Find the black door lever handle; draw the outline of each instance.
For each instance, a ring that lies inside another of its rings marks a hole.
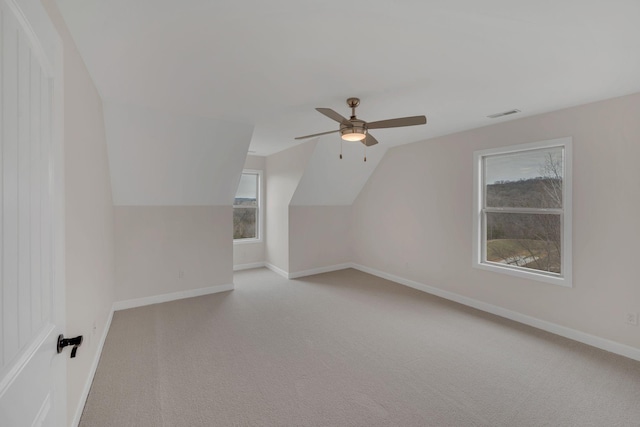
[[[75,358],[78,347],[82,344],[83,340],[83,336],[82,335],[72,338],[65,338],[61,333],[58,338],[57,345],[57,353],[61,353],[64,347],[69,346],[73,346],[71,353],[71,358]]]

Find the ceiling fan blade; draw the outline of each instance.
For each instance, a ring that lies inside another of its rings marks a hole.
[[[349,120],[333,110],[328,108],[316,108],[317,111],[326,116],[334,120],[339,123],[348,125],[350,124]]]
[[[378,141],[369,133],[368,132],[364,140],[362,140],[363,144],[368,147],[373,145],[378,144]]]
[[[426,124],[427,120],[425,116],[413,116],[407,117],[393,119],[383,120],[371,122],[367,124],[367,129],[372,129],[389,128],[409,126],[420,125]]]
[[[304,136],[296,137],[293,139],[298,140],[305,139],[309,138],[323,135],[328,134],[339,132],[341,130],[337,129],[339,130],[334,130],[325,132],[308,135]]]

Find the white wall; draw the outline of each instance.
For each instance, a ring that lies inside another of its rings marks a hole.
[[[215,286],[231,284],[233,267],[232,205],[246,156],[253,129],[251,125],[155,109],[108,100],[105,103],[105,121],[116,212],[116,264],[117,274],[116,297],[119,302]],[[184,277],[178,278],[179,270],[184,270]]]
[[[289,264],[287,272],[294,275],[301,273],[327,268],[351,262],[351,205],[385,154],[387,148],[381,144],[367,149],[359,142],[342,142],[343,159],[339,158],[341,147],[340,138],[333,135],[319,138],[300,179],[290,203],[288,214]],[[367,162],[363,161],[366,152]]]
[[[64,43],[64,114],[66,218],[66,336],[84,335],[85,340],[79,350],[75,359],[67,365],[67,419],[71,422],[80,408],[83,391],[89,377],[93,361],[97,356],[99,342],[104,333],[111,307],[114,300],[115,269],[114,250],[114,215],[101,99],[53,0],[44,0],[44,4]]]
[[[351,262],[351,244],[350,227],[351,205],[385,154],[387,148],[382,144],[366,148],[359,142],[342,142],[343,159],[340,159],[341,145],[340,138],[333,135],[318,138],[289,204],[288,217],[288,251],[289,255],[287,272],[294,275],[324,269]],[[366,154],[367,162],[363,161]]]
[[[263,228],[262,233],[262,240],[259,242],[253,242],[249,243],[245,242],[238,243],[234,243],[233,250],[233,260],[234,268],[259,264],[265,262],[265,246],[266,232]],[[264,173],[265,167],[265,157],[257,156],[247,155],[243,169],[259,170],[263,171],[261,187],[262,205],[262,209],[265,210],[266,190],[266,174]],[[264,221],[262,225],[265,229]]]
[[[351,262],[352,254],[350,230],[351,226],[351,206],[289,206],[289,273],[293,274],[305,271],[324,268]]]
[[[115,210],[116,238],[116,297],[118,301],[123,301],[203,288],[219,285],[231,284],[233,279],[232,258],[232,206],[167,206],[163,207],[129,206],[118,206]]]
[[[266,262],[286,272],[289,272],[289,205],[307,164],[314,150],[317,140],[315,139],[304,143],[296,145],[291,148],[267,157],[265,162],[267,194],[265,216],[267,239],[265,248],[266,252]]]
[[[640,94],[636,94],[491,126],[390,149],[353,205],[354,262],[398,276],[634,347],[640,348],[640,328],[625,323],[626,312],[640,312],[640,289],[637,270],[640,200],[640,168],[637,163],[640,158]],[[574,288],[566,288],[472,268],[472,156],[474,150],[565,137],[573,136],[573,276]]]

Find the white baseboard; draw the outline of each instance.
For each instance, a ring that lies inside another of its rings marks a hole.
[[[353,263],[349,266],[355,269],[440,297],[521,323],[607,351],[640,361],[640,349],[603,338],[516,312],[434,287],[358,264]]]
[[[105,341],[113,318],[114,310],[113,304],[109,314],[99,343],[92,363],[91,368],[81,395],[81,398],[72,421],[72,427],[77,427],[79,424],[92,384],[104,346]]]
[[[154,304],[172,301],[181,299],[194,297],[221,292],[230,291],[234,289],[234,284],[223,284],[209,287],[177,292],[146,297],[114,302],[114,310],[117,311]]]
[[[288,279],[292,279],[299,278],[312,275],[324,273],[341,270],[354,267],[352,263],[346,263],[322,267],[301,271],[290,273],[283,270],[270,263],[264,263],[264,267],[269,269],[283,277]]]
[[[341,270],[349,268],[352,268],[352,263],[345,263],[323,267],[301,271],[290,273],[288,273],[287,278],[292,279],[299,278],[312,275],[324,273]]]
[[[233,271],[238,271],[250,269],[260,268],[265,267],[266,263],[264,262],[257,262],[255,263],[251,263],[234,265],[233,267]]]
[[[283,277],[288,279],[290,274],[274,265],[269,263],[265,263],[265,267],[278,274]]]

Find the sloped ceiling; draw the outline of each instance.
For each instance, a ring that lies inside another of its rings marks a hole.
[[[104,103],[104,112],[114,205],[231,205],[233,201],[252,133],[251,125],[231,123],[214,119],[182,115],[154,110],[150,108],[121,104],[112,101]]]
[[[309,160],[291,201],[290,205],[305,206],[322,205],[326,206],[351,205],[374,170],[386,152],[386,147],[365,148],[358,142],[342,142],[342,159],[338,158],[341,151],[341,143],[327,136],[322,136],[319,140]]]
[[[241,2],[234,0],[56,0],[106,105],[129,105],[197,120],[210,119],[226,138],[214,138],[217,149],[198,153],[197,159],[174,161],[173,178],[190,176],[194,164],[217,164],[215,158],[244,148],[245,142],[235,143],[246,135],[244,127],[227,127],[221,123],[243,124],[253,129],[248,149],[255,155],[269,155],[293,146],[293,137],[335,129],[337,124],[316,112],[313,107],[329,107],[347,116],[346,97],[357,96],[363,100],[357,115],[368,121],[418,114],[428,115],[428,125],[375,131],[380,146],[371,149],[370,159],[389,147],[611,97],[640,92],[640,2],[636,0],[533,0],[395,0],[281,0]],[[183,200],[175,193],[160,194],[167,188],[182,186],[194,192],[185,201],[207,201],[218,196],[195,196],[200,191],[169,178],[156,180],[163,166],[145,166],[155,158],[138,156],[134,129],[118,111],[110,110],[107,136],[112,164],[127,165],[136,157],[140,163],[111,169],[119,203]],[[310,165],[315,170],[305,177],[302,188],[312,189],[322,175],[342,168],[333,162],[322,167]],[[139,190],[126,188],[135,168],[157,172],[139,178]],[[522,110],[520,114],[492,121],[485,116],[515,108]],[[140,134],[153,135],[163,115],[157,115]],[[295,195],[298,204],[326,198],[323,193],[307,196]],[[320,141],[339,142],[338,135],[330,135]],[[176,152],[171,149],[163,161],[169,162]],[[149,190],[154,181],[164,189]],[[172,141],[177,150],[184,139]],[[157,196],[141,197],[148,190]],[[325,180],[326,188],[336,187]]]

